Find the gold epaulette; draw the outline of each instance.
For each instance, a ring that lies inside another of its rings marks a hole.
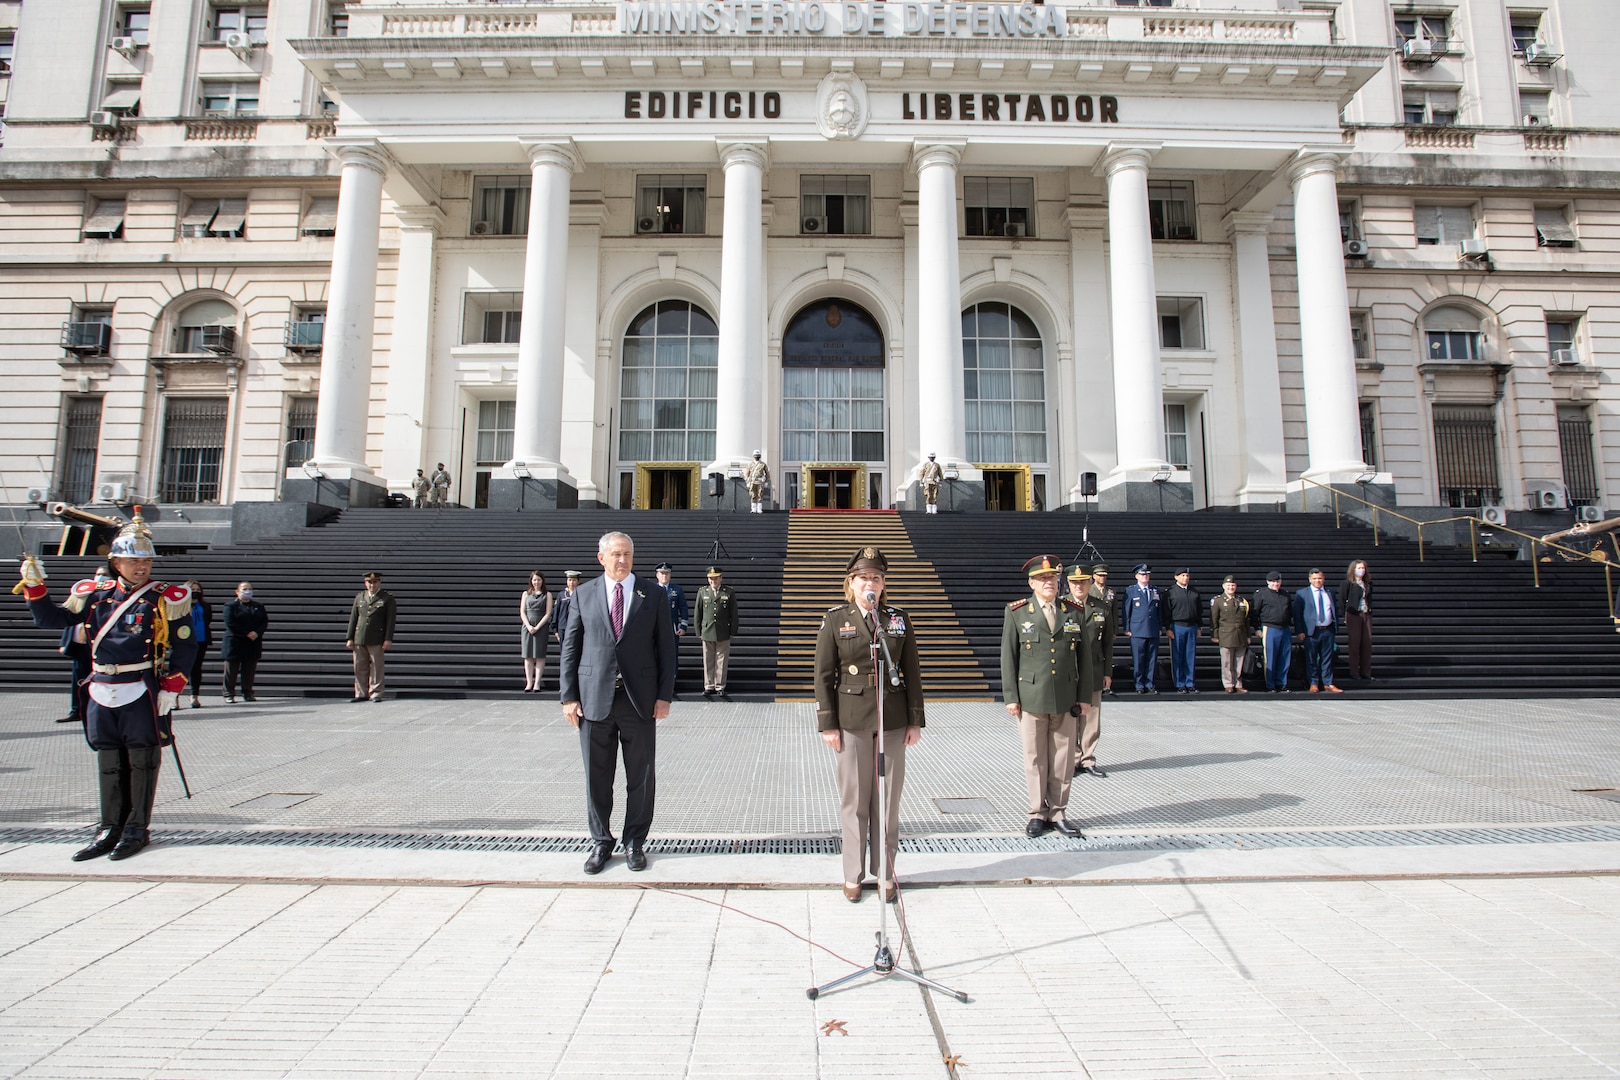
[[[1030,602],[1029,598],[1024,598],[1008,604],[1008,610],[1015,611],[1027,606]]]

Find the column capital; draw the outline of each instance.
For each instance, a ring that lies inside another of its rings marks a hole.
[[[1267,234],[1274,219],[1274,211],[1232,211],[1225,216],[1223,223],[1228,236],[1263,234]]]
[[[763,171],[769,164],[769,143],[765,141],[731,141],[717,138],[716,144],[722,169],[727,169],[736,164],[752,165]]]
[[[948,166],[954,169],[959,166],[966,147],[966,140],[936,140],[926,141],[918,140],[913,143],[911,162],[912,170],[919,174],[928,168],[936,166]]]
[[[522,140],[521,144],[528,155],[531,170],[546,166],[560,167],[572,174],[581,171],[583,162],[572,140]]]
[[[1311,176],[1327,173],[1336,179],[1337,167],[1350,156],[1346,150],[1317,147],[1302,147],[1289,164],[1287,172],[1290,185],[1296,189],[1301,181]]]
[[[353,165],[368,169],[386,178],[392,160],[380,144],[374,139],[350,140],[327,139],[324,144],[329,153],[336,157],[343,169]]]
[[[1161,142],[1127,144],[1121,143],[1110,143],[1093,168],[1093,174],[1102,177],[1109,177],[1123,170],[1135,168],[1146,171],[1152,159],[1163,146]]]
[[[446,220],[444,213],[436,206],[399,206],[395,205],[394,214],[401,231],[423,232],[437,235],[444,227]]]

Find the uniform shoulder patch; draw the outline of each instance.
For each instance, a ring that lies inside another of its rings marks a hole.
[[[72,594],[81,596],[88,595],[96,591],[99,583],[95,580],[91,579],[85,579],[77,582],[72,589]]]
[[[191,590],[184,585],[170,585],[163,588],[162,593],[164,599],[172,604],[180,604],[190,599]]]
[[[1013,602],[1008,605],[1008,610],[1015,611],[1027,606],[1030,602],[1029,598],[1024,598]]]

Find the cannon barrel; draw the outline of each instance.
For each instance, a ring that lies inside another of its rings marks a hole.
[[[120,529],[127,523],[119,519],[95,514],[63,502],[55,502],[47,505],[47,513],[62,520],[115,529]]]

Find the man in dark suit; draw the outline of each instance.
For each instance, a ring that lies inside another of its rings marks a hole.
[[[632,575],[633,540],[622,532],[609,532],[600,539],[598,557],[606,572],[575,590],[562,638],[560,692],[565,718],[578,729],[587,777],[588,816],[593,848],[583,867],[587,874],[599,874],[609,861],[616,841],[610,829],[617,760],[621,746],[626,778],[626,810],[623,833],[627,864],[633,872],[647,868],[644,844],[653,818],[655,787],[655,721],[667,718],[676,687],[677,645],[666,593],[660,586]]]
[[[1136,583],[1125,591],[1123,629],[1131,644],[1134,683],[1138,694],[1157,693],[1155,679],[1161,636],[1164,628],[1162,596],[1151,584],[1151,567],[1144,563],[1135,568]]]
[[[1292,604],[1294,627],[1297,638],[1304,643],[1309,691],[1314,693],[1324,690],[1333,693],[1343,693],[1333,682],[1333,659],[1338,613],[1334,594],[1325,587],[1325,574],[1320,568],[1313,568],[1309,574],[1310,585],[1297,591]]]

